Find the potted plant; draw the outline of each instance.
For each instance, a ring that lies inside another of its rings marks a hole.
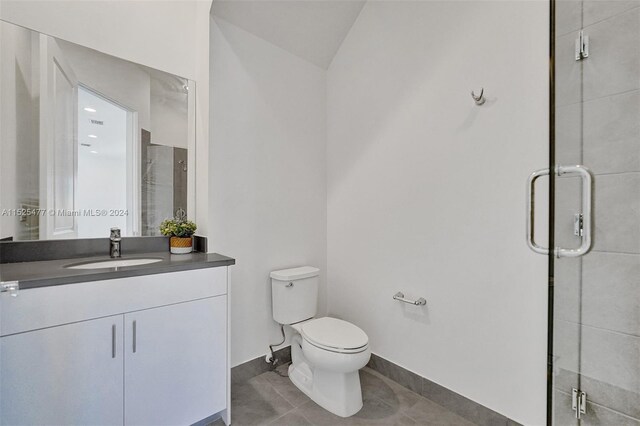
[[[197,228],[196,224],[194,222],[184,219],[167,219],[160,224],[160,231],[162,235],[170,237],[170,251],[174,254],[182,254],[191,253],[193,249],[193,239],[192,237]]]

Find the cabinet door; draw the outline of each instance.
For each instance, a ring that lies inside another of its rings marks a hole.
[[[123,315],[109,317],[7,336],[0,338],[0,424],[5,425],[123,425]]]
[[[192,424],[224,409],[226,405],[226,295],[146,310],[125,315],[125,425],[185,425]]]

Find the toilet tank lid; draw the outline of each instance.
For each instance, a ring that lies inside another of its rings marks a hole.
[[[292,268],[283,270],[275,271],[271,272],[270,277],[273,279],[280,281],[291,281],[306,278],[314,277],[319,275],[319,269],[314,267],[308,266],[304,266],[302,267]]]

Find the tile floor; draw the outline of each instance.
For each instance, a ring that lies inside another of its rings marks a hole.
[[[330,413],[318,406],[292,384],[286,375],[288,365],[284,365],[273,371],[264,373],[249,380],[245,383],[232,386],[232,426],[270,425],[287,426],[325,425],[331,426],[350,425],[382,425],[386,426],[403,425],[473,426],[474,424],[433,402],[403,387],[373,370],[365,368],[360,372],[364,406],[360,412],[349,418],[341,418]]]

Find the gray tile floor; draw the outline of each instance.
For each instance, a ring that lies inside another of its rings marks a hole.
[[[350,425],[422,425],[455,426],[473,426],[474,424],[433,402],[403,387],[373,370],[366,368],[360,371],[364,405],[361,411],[349,418],[343,418],[333,415],[317,405],[293,385],[286,375],[288,365],[284,365],[273,371],[262,374],[249,380],[245,383],[232,386],[232,426],[270,425],[287,426],[325,425],[331,426]]]

